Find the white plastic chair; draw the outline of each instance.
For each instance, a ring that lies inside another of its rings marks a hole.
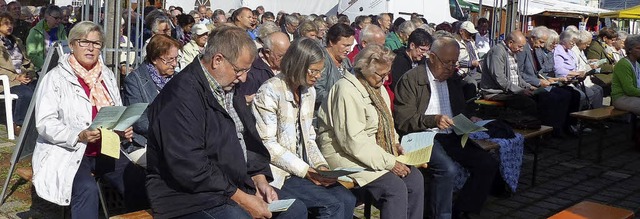
[[[7,75],[0,75],[0,82],[2,83],[3,87],[3,94],[0,94],[0,99],[4,99],[5,104],[6,120],[6,128],[8,132],[8,137],[10,140],[14,140],[15,138],[14,130],[14,126],[12,110],[12,104],[14,99],[18,99],[18,96],[15,94],[11,94],[10,91],[10,86],[9,79]]]

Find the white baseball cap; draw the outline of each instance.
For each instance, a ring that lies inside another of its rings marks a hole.
[[[209,31],[205,24],[195,24],[192,26],[191,33],[200,36],[198,35],[202,35],[208,33]]]
[[[461,27],[459,28],[463,29],[472,34],[474,34],[478,32],[475,27],[473,23],[469,21],[464,21],[461,25]]]

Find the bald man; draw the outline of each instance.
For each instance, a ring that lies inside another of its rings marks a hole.
[[[474,111],[467,108],[462,90],[462,81],[459,75],[455,73],[460,50],[457,41],[451,37],[441,37],[434,40],[427,54],[429,59],[408,71],[399,78],[395,88],[394,115],[395,127],[400,135],[429,130],[437,132],[428,166],[429,170],[423,172],[425,178],[430,178],[431,182],[424,188],[429,190],[429,200],[430,218],[465,218],[470,213],[476,213],[480,212],[489,194],[494,177],[498,171],[498,163],[485,151],[475,144],[471,141],[467,141],[461,148],[461,137],[452,132],[453,117],[461,113],[473,120],[481,120],[473,116]],[[453,201],[453,182],[457,173],[455,161],[471,171],[470,177],[459,192],[457,200]]]
[[[479,86],[484,99],[491,100],[501,101],[508,107],[522,112],[528,115],[537,116],[537,106],[535,101],[531,98],[533,91],[536,87],[526,82],[522,77],[518,69],[518,65],[516,61],[516,54],[524,49],[526,39],[522,32],[518,31],[513,31],[501,42],[493,46],[489,51],[486,56],[485,62],[482,63],[482,77]]]
[[[360,43],[356,45],[353,49],[348,55],[348,57],[353,64],[356,55],[363,49],[368,45],[376,44],[379,45],[384,45],[386,37],[384,31],[379,27],[375,25],[369,25],[361,30],[360,36],[359,34],[360,40],[359,38]]]
[[[259,49],[259,54],[252,64],[251,69],[248,73],[246,81],[238,86],[236,89],[236,94],[245,95],[247,103],[251,103],[254,95],[263,83],[270,78],[280,73],[280,63],[290,44],[289,38],[287,34],[280,32],[276,32],[267,36],[263,44],[263,48]]]

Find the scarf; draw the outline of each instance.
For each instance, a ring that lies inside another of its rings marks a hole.
[[[377,112],[378,116],[378,129],[376,133],[376,141],[377,145],[383,148],[387,152],[397,156],[398,154],[396,149],[394,146],[395,133],[394,130],[394,121],[389,108],[386,103],[385,103],[381,93],[380,88],[377,89],[371,86],[365,79],[358,75],[358,79],[365,88],[370,97]]]
[[[90,92],[89,99],[92,105],[96,107],[99,112],[101,107],[114,105],[114,104],[107,90],[102,84],[103,78],[102,79],[101,69],[102,63],[99,59],[98,62],[92,69],[88,70],[79,64],[73,55],[69,55],[69,62],[75,74],[79,77],[89,86]]]
[[[165,77],[161,76],[155,66],[150,63],[147,63],[146,66],[152,80],[156,85],[158,89],[158,91],[162,89],[169,81],[172,78],[170,77]]]
[[[7,36],[8,37],[2,37],[0,38],[3,44],[7,50],[12,51],[14,49],[15,43],[13,39],[11,37]]]

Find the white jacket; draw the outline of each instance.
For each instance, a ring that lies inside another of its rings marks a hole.
[[[60,58],[57,66],[40,79],[40,85],[38,90],[35,94],[36,101],[35,112],[35,124],[39,134],[32,159],[33,175],[33,184],[39,197],[59,205],[66,206],[70,204],[71,194],[73,181],[85,152],[86,144],[78,141],[78,133],[90,126],[92,119],[92,106],[84,90],[80,84],[68,61],[69,55],[65,54]],[[105,66],[102,66],[103,80],[115,105],[122,105],[114,73]]]

